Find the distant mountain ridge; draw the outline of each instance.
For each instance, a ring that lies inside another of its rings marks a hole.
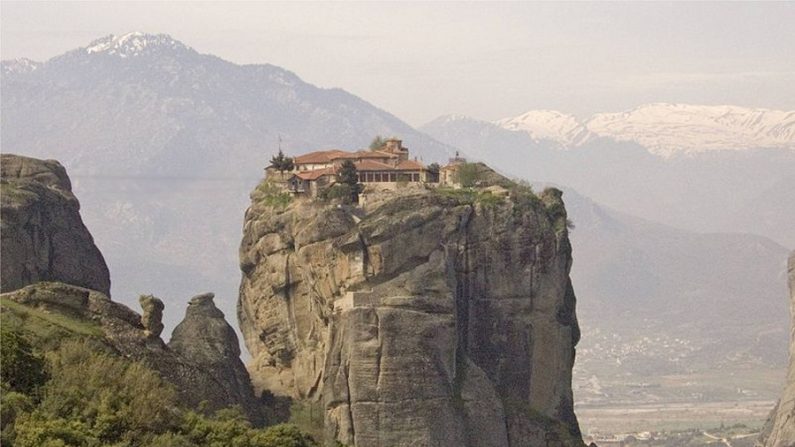
[[[5,150],[58,159],[78,173],[107,171],[100,160],[115,160],[114,172],[188,174],[184,166],[173,172],[190,155],[191,163],[219,174],[244,167],[261,168],[280,142],[287,153],[334,147],[364,148],[376,134],[401,137],[413,153],[431,162],[445,159],[453,150],[414,130],[394,116],[340,89],[323,89],[304,82],[292,72],[269,64],[238,65],[211,55],[202,54],[168,35],[133,32],[119,36],[109,35],[41,63],[22,59],[2,62],[3,104],[3,144]],[[98,129],[117,129],[112,136]],[[92,157],[101,148],[103,157]]]
[[[583,122],[572,115],[550,110],[533,110],[517,116],[498,120],[493,123],[506,130],[522,132],[537,140],[549,140],[569,149],[578,147],[598,138],[609,138],[619,142],[634,142],[644,147],[651,153],[665,157],[717,150],[745,150],[751,148],[771,148],[795,150],[795,111],[785,111],[734,106],[715,106],[680,104],[656,103],[643,105],[628,111],[616,113],[598,113]],[[462,117],[445,117],[449,121]]]

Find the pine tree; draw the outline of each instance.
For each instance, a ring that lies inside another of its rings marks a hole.
[[[360,186],[358,182],[358,173],[355,164],[350,160],[345,160],[342,164],[337,176],[339,183],[346,185],[350,188],[351,200],[352,203],[358,203],[358,195],[360,191]]]
[[[278,155],[272,157],[271,162],[271,166],[276,169],[281,173],[288,171],[292,171],[294,167],[294,163],[292,157],[286,157],[280,148]]]

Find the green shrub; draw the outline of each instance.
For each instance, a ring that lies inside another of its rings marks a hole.
[[[481,179],[480,169],[476,163],[463,163],[457,167],[455,171],[454,180],[462,186],[466,188],[476,186]]]
[[[2,424],[0,443],[15,447],[52,446],[93,446],[214,447],[317,447],[317,443],[294,425],[279,425],[265,429],[254,429],[238,407],[221,410],[210,417],[194,411],[188,411],[178,408],[175,391],[154,372],[141,363],[94,350],[90,341],[66,340],[58,349],[47,354],[45,359],[52,376],[45,383],[39,377],[35,382],[41,394],[40,402],[5,385],[1,398]],[[23,338],[5,335],[3,345],[3,365],[8,353],[30,353]]]
[[[363,189],[361,184],[352,185],[341,183],[337,183],[332,186],[324,190],[318,197],[322,200],[332,200],[330,201],[338,200],[345,204],[352,204],[358,202],[358,195]]]
[[[85,342],[65,342],[59,350],[48,355],[53,376],[45,386],[41,409],[46,413],[66,420],[79,422],[88,428],[88,433],[105,443],[115,443],[123,440],[138,443],[154,434],[162,433],[177,425],[176,398],[174,390],[162,381],[157,374],[138,362],[132,362],[103,353],[93,352]]]
[[[57,312],[50,312],[46,310],[15,302],[7,298],[0,298],[0,306],[2,306],[2,327],[23,334],[28,341],[42,351],[56,349],[64,339],[80,335],[90,338],[99,338],[105,334],[97,322]],[[52,293],[53,299],[58,300],[58,292],[54,290],[49,290],[48,283],[39,283],[39,293]]]
[[[500,204],[504,203],[504,198],[493,194],[489,191],[486,191],[479,193],[476,199],[477,203],[481,204],[485,207],[494,207]]]
[[[293,196],[282,188],[268,181],[264,181],[260,183],[252,194],[252,199],[256,202],[263,205],[282,209],[286,207],[291,203]]]
[[[226,445],[245,446],[251,445],[252,430],[251,425],[238,409],[223,412],[219,412],[212,418],[193,412],[186,413],[179,431],[196,446],[222,446]]]
[[[20,332],[9,329],[4,326],[0,330],[0,373],[3,389],[28,394],[34,393],[39,387],[45,383],[48,377],[44,357],[34,352],[32,345]]]
[[[369,145],[369,150],[374,151],[382,149],[383,147],[386,143],[386,139],[382,137],[378,134],[371,142]]]
[[[196,447],[195,443],[191,442],[187,436],[177,433],[169,432],[167,433],[155,436],[149,443],[147,447]]]
[[[351,203],[352,194],[352,190],[350,185],[338,183],[324,191],[322,198],[329,200],[340,200],[344,203],[348,204]]]
[[[223,447],[227,446],[246,447],[317,447],[318,445],[314,440],[292,424],[280,424],[264,429],[253,429],[248,421],[239,410],[232,409],[218,411],[214,417],[210,418],[194,412],[189,412],[185,415],[183,424],[180,428],[181,436],[162,436],[157,442],[163,442],[170,439],[175,439],[181,442],[187,441],[192,445],[204,447]]]
[[[477,195],[476,191],[470,188],[465,188],[457,189],[445,187],[435,188],[434,192],[440,195],[456,200],[460,204],[474,204],[476,200]]]
[[[24,394],[12,391],[4,390],[0,396],[0,445],[12,445],[15,437],[15,422],[19,416],[31,412],[35,407],[34,401],[31,397]]]
[[[257,442],[255,445],[263,447],[317,447],[318,445],[312,438],[299,430],[295,425],[289,424],[280,424],[269,428],[263,433],[258,433],[255,438]]]
[[[322,438],[324,434],[324,410],[321,403],[301,400],[294,400],[290,407],[289,423],[294,425],[303,431],[318,438]]]
[[[86,446],[99,446],[104,444],[92,435],[89,427],[84,423],[78,420],[72,419],[54,418],[47,414],[40,411],[35,411],[31,414],[27,414],[19,417],[14,426],[15,436],[13,445],[17,447],[35,447]]]
[[[524,181],[520,181],[513,184],[510,191],[510,196],[513,203],[514,204],[513,211],[514,218],[519,218],[526,213],[531,211],[540,209],[542,205],[541,199],[536,195],[528,182]]]
[[[496,206],[505,202],[505,198],[491,193],[490,191],[483,191],[473,188],[462,188],[458,189],[443,187],[433,189],[433,191],[438,194],[454,199],[460,204],[468,204],[472,205],[476,204],[480,204],[486,207],[491,207]]]

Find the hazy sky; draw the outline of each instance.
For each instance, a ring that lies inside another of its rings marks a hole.
[[[289,69],[307,81],[322,87],[341,87],[417,126],[443,114],[459,113],[483,119],[496,119],[539,108],[555,109],[585,117],[598,111],[619,111],[649,102],[679,102],[740,105],[795,110],[795,2],[765,3],[390,3],[126,2],[1,2],[0,7],[0,50],[3,59],[23,57],[42,61],[105,35],[139,31],[168,34],[203,53],[211,53],[236,63],[270,63]]]

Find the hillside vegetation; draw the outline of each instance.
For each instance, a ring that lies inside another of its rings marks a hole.
[[[100,327],[92,321],[34,308],[2,298],[2,403],[2,434],[0,440],[4,446],[171,446],[309,447],[317,445],[314,440],[292,425],[282,424],[262,429],[253,428],[251,423],[238,408],[223,409],[210,414],[185,408],[178,400],[176,391],[154,371],[142,363],[117,355],[103,337]]]

